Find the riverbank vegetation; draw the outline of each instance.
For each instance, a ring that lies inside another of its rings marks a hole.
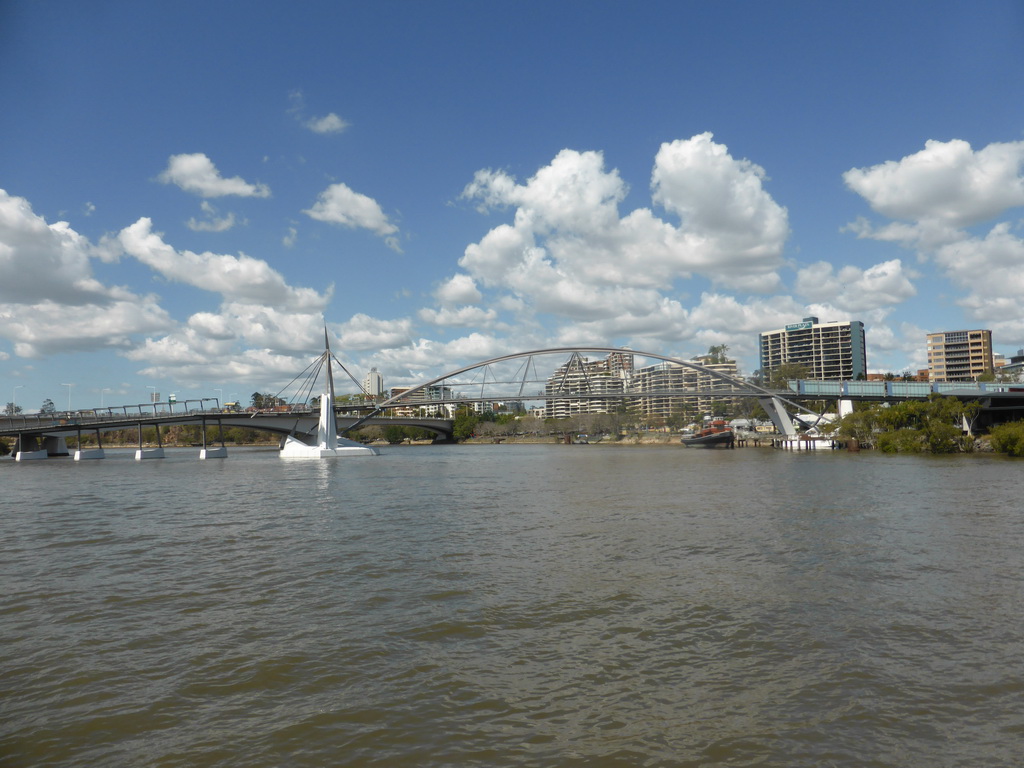
[[[858,404],[857,409],[834,424],[833,434],[871,446],[887,453],[924,453],[943,454],[973,451],[975,441],[972,429],[981,407],[975,402],[965,403],[954,397],[932,394],[928,400],[912,400],[891,404]]]
[[[1024,457],[1024,421],[1015,421],[994,426],[990,432],[990,444],[994,451],[1016,457]]]

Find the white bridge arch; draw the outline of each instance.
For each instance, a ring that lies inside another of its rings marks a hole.
[[[380,412],[393,407],[493,399],[528,400],[562,399],[579,395],[563,391],[554,394],[544,393],[526,393],[522,391],[528,381],[530,363],[535,357],[573,354],[618,354],[661,361],[700,372],[731,385],[730,390],[709,390],[706,395],[724,397],[756,397],[781,434],[795,435],[794,426],[784,406],[788,405],[800,411],[815,413],[804,406],[785,398],[781,394],[698,363],[647,351],[618,347],[596,346],[573,346],[541,349],[512,353],[492,358],[455,369],[430,380],[413,386],[378,404],[375,409],[349,426],[345,431],[355,429]],[[521,383],[520,392],[493,398],[466,398],[413,400],[412,396],[472,371],[483,370],[486,382],[486,370],[491,367],[517,360],[527,360],[520,370],[524,373],[521,381],[508,381],[503,383]],[[602,398],[632,398],[650,396],[666,397],[679,396],[693,396],[693,392],[680,393],[668,392],[629,392],[620,394],[603,394]]]

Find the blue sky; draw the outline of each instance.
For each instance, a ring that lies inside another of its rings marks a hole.
[[[621,346],[688,358],[726,343],[745,374],[757,369],[756,334],[808,316],[865,322],[870,371],[923,368],[927,331],[990,327],[996,350],[1009,355],[1024,345],[1024,7],[1018,2],[457,2],[289,3],[8,0],[0,8],[0,398],[35,411],[45,398],[76,408],[147,401],[151,392],[243,399],[255,391],[276,392],[318,354],[326,321],[341,359],[358,375],[377,366],[389,387],[414,383],[473,362],[515,351],[578,344]]]

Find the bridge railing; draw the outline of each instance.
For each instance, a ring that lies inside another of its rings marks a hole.
[[[962,393],[968,391],[982,393],[992,393],[1016,391],[1024,391],[1024,386],[1004,383],[982,382],[925,382],[892,380],[888,381],[841,381],[789,380],[788,384],[790,391],[803,396],[819,396],[823,398],[861,397],[882,399],[887,398],[905,399],[910,398],[926,398],[932,394]]]

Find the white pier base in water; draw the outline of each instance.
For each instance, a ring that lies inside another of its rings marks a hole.
[[[101,449],[90,449],[82,450],[80,449],[75,451],[73,457],[75,461],[99,459],[105,458],[105,454],[104,449],[100,448]]]
[[[293,436],[287,436],[280,452],[280,458],[313,459],[370,456],[378,455],[377,450],[352,440],[338,437],[334,409],[333,380],[331,380],[329,390],[321,395],[321,410],[317,433],[314,444],[309,444]]]
[[[49,455],[46,449],[34,451],[20,451],[16,452],[14,457],[16,461],[26,461],[47,459]]]
[[[223,445],[222,447],[206,448],[201,449],[199,456],[200,460],[219,458],[227,458],[227,449]]]
[[[336,437],[336,447],[330,447],[324,444],[308,445],[295,438],[288,436],[280,452],[280,457],[288,459],[312,459],[369,456],[378,455],[377,450],[354,441]]]
[[[138,449],[135,454],[135,458],[136,460],[165,458],[164,450],[161,446],[160,448]]]

